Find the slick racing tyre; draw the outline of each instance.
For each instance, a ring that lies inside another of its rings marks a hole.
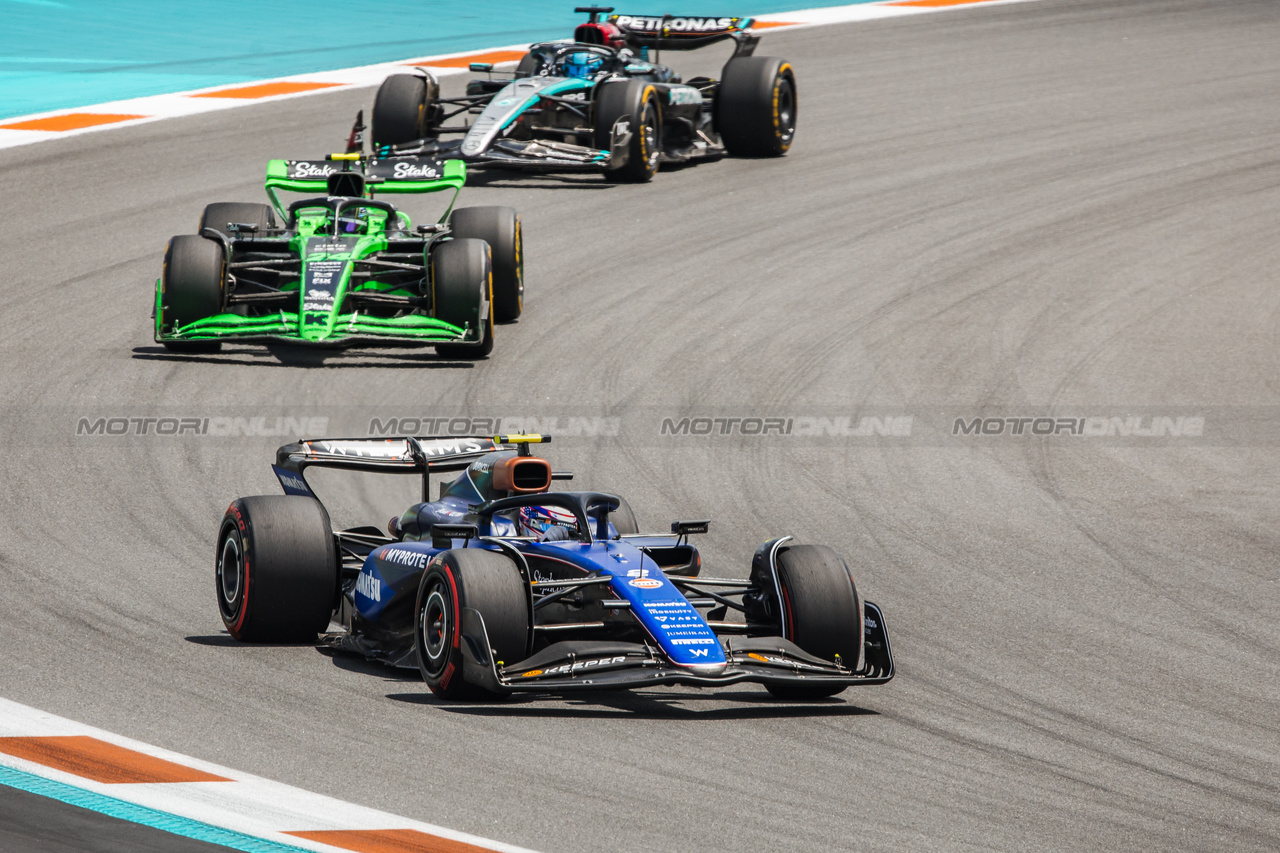
[[[451,234],[457,238],[472,238],[484,240],[490,246],[493,271],[493,312],[495,322],[504,323],[518,319],[522,312],[524,290],[522,232],[520,218],[512,207],[465,207],[455,211],[450,218]]]
[[[606,180],[633,182],[649,182],[657,172],[661,150],[662,130],[661,113],[656,90],[651,84],[637,80],[605,82],[598,87],[595,106],[594,137],[596,149],[610,150],[613,125],[621,117],[630,116],[631,139],[627,147],[628,156],[625,165],[604,172]]]
[[[430,562],[420,582],[415,609],[415,649],[422,676],[433,693],[443,699],[463,699],[493,697],[492,693],[480,686],[468,683],[464,677],[462,610],[472,608],[479,612],[484,622],[493,659],[499,666],[523,660],[530,654],[532,641],[526,583],[515,563],[507,557],[494,552],[477,549],[458,549],[444,552]]]
[[[492,352],[494,322],[491,253],[487,243],[478,239],[463,238],[446,241],[431,253],[432,299],[436,317],[452,324],[481,330],[482,339],[475,343],[443,343],[435,346],[441,356],[461,358],[482,358]]]
[[[522,78],[527,78],[537,74],[544,64],[543,60],[533,52],[528,52],[520,59],[514,72],[513,77],[517,79]]]
[[[838,655],[842,664],[849,669],[857,668],[863,643],[864,631],[857,591],[846,563],[830,547],[815,545],[798,545],[782,550],[777,559],[778,577],[783,597],[781,613],[783,635],[809,654],[834,662]],[[780,698],[805,700],[822,698],[842,692],[847,685],[803,685],[781,683],[765,685],[771,694]]]
[[[218,537],[215,569],[218,600],[222,619],[232,637],[242,642],[314,643],[317,634],[325,630],[338,596],[339,561],[328,514],[316,498],[297,496],[256,496],[234,500],[225,513]]]
[[[182,235],[171,238],[166,250],[161,281],[158,327],[165,332],[171,332],[181,326],[219,314],[224,308],[226,286],[225,257],[222,246],[214,240],[194,235]],[[211,352],[220,349],[219,341],[162,341],[165,348],[177,352]]]
[[[383,81],[376,95],[372,111],[370,134],[375,150],[381,146],[403,144],[434,136],[434,129],[439,123],[440,107],[437,103],[440,88],[434,78],[410,74],[391,75]]]
[[[227,226],[232,223],[254,225],[259,231],[274,230],[276,226],[273,209],[268,205],[259,203],[235,203],[222,202],[210,204],[206,206],[200,220],[197,233],[202,233],[205,228],[210,228],[219,232],[228,237],[233,236]]]
[[[640,533],[636,517],[627,501],[619,496],[619,507],[609,515],[609,520],[619,535],[631,535]]]
[[[788,151],[794,138],[798,105],[794,73],[789,63],[779,58],[750,56],[731,59],[724,67],[715,102],[715,123],[725,148],[730,155],[753,157],[781,156]]]

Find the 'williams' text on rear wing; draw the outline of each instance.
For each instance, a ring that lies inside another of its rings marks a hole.
[[[378,473],[405,474],[420,474],[423,478],[423,490],[426,495],[429,474],[463,470],[477,457],[502,448],[493,436],[432,436],[424,437],[325,439],[304,440],[280,447],[273,469],[286,494],[315,497],[303,473],[312,466]]]

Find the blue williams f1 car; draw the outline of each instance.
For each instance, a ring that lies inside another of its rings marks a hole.
[[[528,450],[547,436],[303,440],[280,448],[274,468],[286,495],[247,497],[231,502],[217,538],[216,582],[221,618],[238,641],[312,642],[336,622],[340,629],[323,635],[320,645],[400,667],[417,668],[435,695],[451,700],[516,693],[674,685],[719,686],[756,681],[781,698],[812,699],[835,695],[851,685],[884,684],[895,674],[886,628],[880,608],[860,596],[845,562],[829,548],[774,538],[756,550],[748,579],[702,577],[700,556],[688,537],[707,531],[708,521],[676,521],[670,533],[641,534],[624,498],[599,492],[549,491],[554,479],[571,479]],[[312,465],[422,476],[424,500],[388,524],[389,536],[374,526],[332,531],[327,512],[304,477]],[[428,502],[431,474],[459,472]]]
[[[751,18],[715,17],[608,15],[610,7],[579,7],[591,20],[576,27],[574,38],[533,45],[508,80],[493,79],[492,65],[474,64],[471,70],[490,73],[488,79],[471,80],[463,97],[442,98],[436,78],[427,72],[390,76],[379,89],[372,110],[371,135],[377,157],[432,156],[462,159],[472,166],[544,171],[597,170],[611,180],[648,182],[663,162],[679,163],[724,156],[783,156],[794,138],[798,103],[794,70],[785,60],[752,55],[760,37],[751,31]],[[736,45],[718,80],[699,76],[686,81],[649,52],[692,49],[731,39]],[[466,112],[477,116],[470,125],[448,123]],[[462,134],[461,138],[441,139],[445,134]]]

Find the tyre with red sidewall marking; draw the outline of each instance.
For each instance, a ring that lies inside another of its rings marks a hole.
[[[222,619],[232,637],[243,642],[311,643],[327,626],[338,597],[339,560],[329,518],[323,506],[315,498],[296,496],[257,496],[235,499],[226,511],[219,531],[215,561],[216,590]]]
[[[838,659],[847,669],[856,669],[860,662],[864,633],[861,604],[851,573],[843,559],[830,547],[818,545],[797,545],[782,549],[777,558],[778,579],[782,594],[781,618],[783,635],[809,654],[834,662]],[[846,685],[809,685],[787,683],[765,685],[774,696],[787,699],[819,699],[844,691]]]
[[[435,695],[449,700],[492,698],[493,694],[481,687],[464,681],[461,614],[464,609],[473,608],[481,614],[487,631],[494,660],[510,665],[530,655],[531,636],[525,580],[514,562],[502,554],[481,549],[458,549],[443,552],[432,559],[420,581],[415,610],[415,648],[422,677]]]

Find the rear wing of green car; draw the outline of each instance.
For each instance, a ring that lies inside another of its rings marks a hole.
[[[426,157],[379,160],[355,154],[333,154],[322,160],[272,160],[268,162],[264,187],[273,207],[280,216],[287,218],[287,212],[277,193],[282,191],[316,195],[372,198],[377,194],[423,194],[452,190],[454,195],[445,214],[446,218],[466,180],[466,166],[461,160],[442,160]]]

